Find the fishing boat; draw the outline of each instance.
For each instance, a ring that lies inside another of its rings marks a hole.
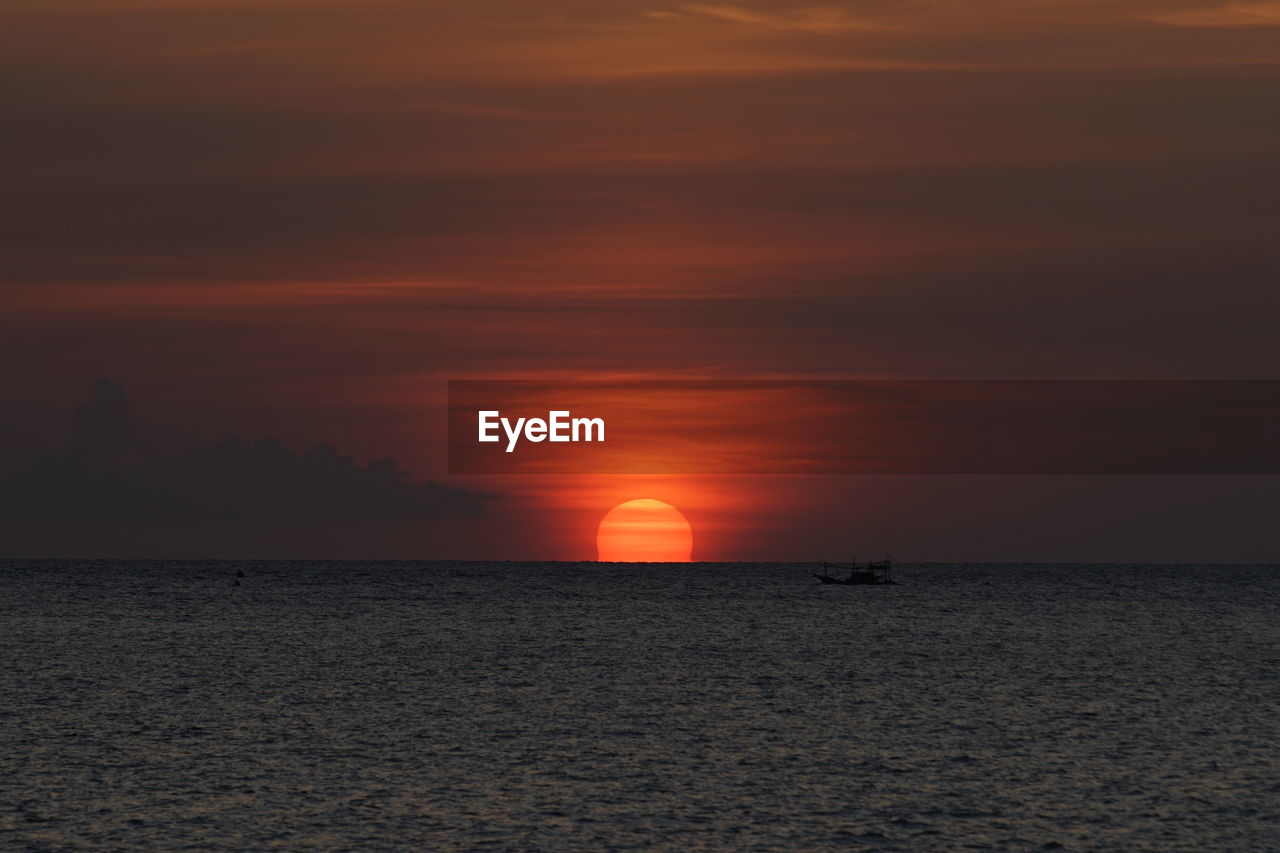
[[[856,559],[847,564],[834,563],[830,564],[823,562],[823,574],[813,573],[820,583],[839,585],[879,585],[896,583],[892,578],[893,558],[888,556],[885,560],[868,562],[862,566],[857,565]],[[831,569],[848,570],[848,577],[836,577],[831,574]]]

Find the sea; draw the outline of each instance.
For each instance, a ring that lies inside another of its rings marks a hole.
[[[11,561],[0,563],[0,848],[8,850],[1045,850],[1280,850],[1280,566],[900,564],[893,586],[822,586],[806,564],[666,564],[375,562]]]

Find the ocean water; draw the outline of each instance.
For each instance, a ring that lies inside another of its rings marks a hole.
[[[554,563],[1,562],[0,848],[23,850],[119,849],[746,850],[1280,850],[1280,568],[1259,566],[901,565],[894,587],[822,587],[798,564],[599,565]]]

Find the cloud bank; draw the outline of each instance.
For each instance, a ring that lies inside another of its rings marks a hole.
[[[389,456],[361,466],[325,444],[298,454],[271,438],[253,444],[234,438],[176,456],[147,454],[138,442],[128,397],[119,384],[103,379],[94,385],[90,399],[78,409],[71,444],[62,452],[42,456],[28,468],[0,480],[0,523],[12,529],[33,524],[62,540],[48,543],[49,553],[93,552],[87,547],[104,526],[132,533],[140,541],[148,541],[153,531],[192,526],[207,530],[221,530],[225,550],[233,551],[246,528],[269,541],[274,530],[279,548],[299,554],[311,551],[306,540],[326,528],[325,541],[333,539],[333,530],[400,529],[402,538],[394,544],[404,552],[430,555],[430,539],[402,535],[415,526],[483,514],[493,496],[429,482],[413,484]],[[386,542],[370,550],[386,552]]]

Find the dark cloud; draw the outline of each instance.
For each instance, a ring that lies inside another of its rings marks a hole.
[[[386,529],[482,514],[493,496],[428,482],[414,485],[389,457],[362,466],[327,445],[318,445],[298,455],[271,438],[253,444],[233,439],[176,456],[144,455],[138,451],[128,397],[119,385],[104,379],[95,385],[90,400],[79,408],[71,446],[64,452],[44,455],[26,469],[0,480],[0,524],[35,523],[59,534],[46,553],[75,552],[81,539],[106,525],[131,532],[145,540],[151,531],[185,525],[222,528],[223,547],[234,551],[245,526],[277,530],[287,541],[274,543],[308,552],[306,538],[321,527],[360,529],[363,524]]]
[[[71,445],[65,458],[69,463],[90,466],[109,464],[127,451],[136,447],[135,428],[128,397],[121,386],[107,379],[103,379],[94,384],[89,400],[77,409]]]

